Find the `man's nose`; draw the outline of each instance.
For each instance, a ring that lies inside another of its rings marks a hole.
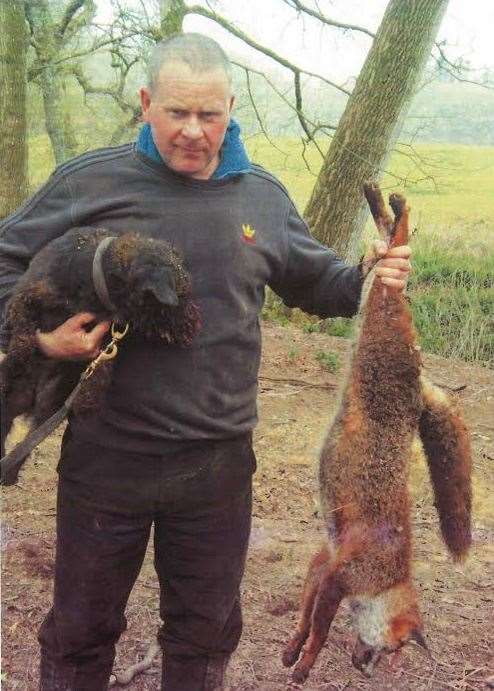
[[[202,128],[197,118],[189,118],[182,128],[182,132],[184,136],[190,139],[199,139],[202,135]]]

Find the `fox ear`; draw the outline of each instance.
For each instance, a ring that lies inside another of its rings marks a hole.
[[[421,630],[415,627],[410,633],[409,642],[412,642],[421,647],[430,655],[430,651],[426,640]]]
[[[142,290],[151,292],[162,305],[167,306],[177,306],[179,302],[175,287],[175,281],[172,272],[167,270],[155,270],[148,276],[147,276],[141,288]]]

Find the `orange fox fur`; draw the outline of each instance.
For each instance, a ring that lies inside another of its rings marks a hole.
[[[468,433],[459,415],[453,411],[448,397],[421,376],[421,364],[410,312],[405,297],[394,289],[384,286],[372,271],[366,280],[359,316],[359,332],[354,345],[350,368],[338,411],[330,428],[320,456],[320,487],[322,507],[329,541],[312,559],[303,592],[300,622],[283,655],[284,666],[296,665],[292,678],[299,683],[306,679],[327,636],[330,625],[343,598],[350,598],[353,617],[358,636],[352,661],[368,677],[382,653],[395,650],[411,639],[425,646],[416,592],[411,581],[411,537],[408,474],[412,443],[418,432],[421,437],[428,464],[444,541],[454,558],[464,557],[470,545],[471,465]],[[408,235],[408,209],[403,198],[393,194],[390,200],[396,215],[394,223],[385,210],[378,187],[370,187],[370,204],[378,227],[386,232],[389,247],[406,244]],[[372,208],[372,201],[377,196],[381,201],[379,208]]]

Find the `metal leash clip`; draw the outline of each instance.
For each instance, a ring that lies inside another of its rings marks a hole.
[[[112,339],[101,351],[95,359],[91,362],[83,373],[81,379],[84,380],[88,379],[94,372],[101,363],[115,358],[118,353],[118,342],[122,340],[125,337],[129,330],[129,323],[126,323],[122,331],[119,331],[115,322],[112,322],[110,331]]]

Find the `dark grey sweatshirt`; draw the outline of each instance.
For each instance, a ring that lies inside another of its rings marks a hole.
[[[0,315],[15,283],[37,251],[75,225],[99,225],[117,234],[132,231],[147,236],[166,239],[181,252],[192,278],[193,298],[201,313],[203,327],[190,347],[149,344],[131,339],[121,346],[106,407],[96,415],[71,419],[72,429],[80,438],[131,451],[155,453],[169,440],[234,437],[252,429],[256,422],[256,393],[261,344],[259,317],[267,284],[290,306],[297,306],[320,317],[353,315],[357,309],[362,285],[359,268],[346,266],[333,252],[314,241],[283,186],[260,166],[233,179],[200,181],[178,175],[135,150],[133,144],[91,152],[61,165],[35,196],[0,224]]]

